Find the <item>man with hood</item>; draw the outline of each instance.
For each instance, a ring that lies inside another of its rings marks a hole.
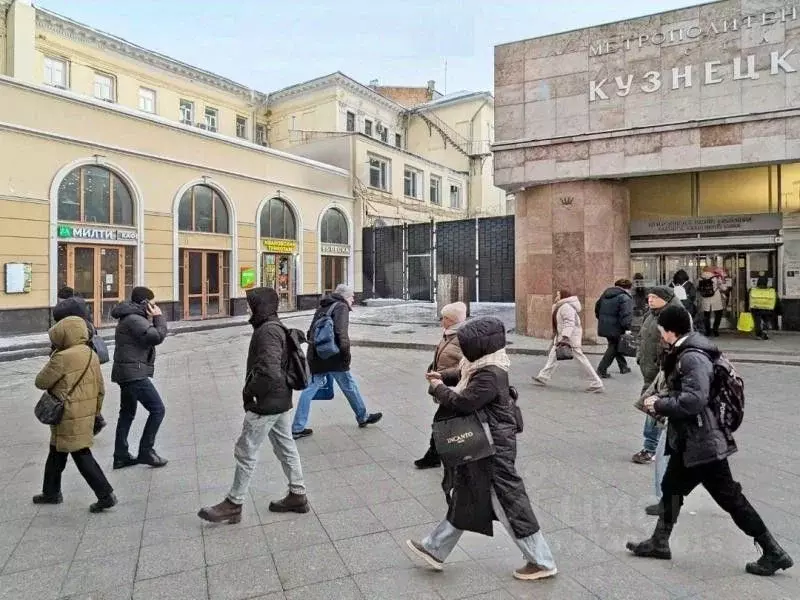
[[[748,307],[753,317],[755,328],[755,336],[763,340],[769,340],[766,330],[768,323],[775,323],[775,316],[779,309],[779,299],[775,289],[769,286],[769,282],[766,276],[762,275],[758,278],[756,287],[750,290],[748,296]]]
[[[607,339],[608,345],[607,349],[597,368],[598,375],[604,379],[609,379],[608,369],[616,359],[621,374],[626,374],[631,372],[625,357],[620,353],[618,348],[620,340],[625,333],[631,330],[633,320],[634,302],[631,293],[633,285],[631,281],[626,279],[616,281],[614,287],[607,289],[596,303],[595,308],[595,315],[598,321],[598,335]]]
[[[644,400],[644,408],[652,414],[668,418],[666,449],[669,461],[662,483],[661,514],[651,537],[639,543],[628,542],[626,548],[636,556],[667,560],[671,559],[669,539],[685,497],[701,484],[721,508],[731,516],[735,524],[761,547],[763,553],[759,560],[745,565],[748,573],[764,576],[773,575],[776,571],[793,567],[793,561],[771,534],[755,509],[743,494],[741,485],[733,479],[727,458],[738,450],[732,435],[722,427],[712,400],[712,387],[715,377],[715,362],[722,354],[704,335],[692,331],[692,319],[686,310],[676,307],[667,307],[659,314],[658,323],[663,339],[670,349],[663,362],[663,370],[668,392],[659,396],[652,396]]]
[[[462,302],[456,302],[444,306],[441,310],[441,325],[443,329],[443,336],[436,348],[433,361],[427,371],[431,372],[440,372],[457,367],[463,357],[457,334],[458,330],[467,319],[467,306]],[[432,434],[429,447],[425,455],[414,463],[417,468],[422,469],[437,468],[442,464]],[[441,406],[434,415],[434,421],[442,417]],[[429,387],[429,394],[432,395],[433,389]]]
[[[356,382],[350,371],[351,356],[349,334],[349,313],[354,302],[354,293],[351,287],[340,283],[333,293],[322,298],[315,314],[308,332],[308,360],[312,378],[308,386],[301,394],[295,414],[292,429],[294,439],[310,436],[314,431],[306,427],[308,421],[312,401],[318,391],[326,382],[328,376],[332,377],[345,395],[355,415],[358,425],[362,428],[380,421],[383,413],[368,413]],[[334,340],[339,352],[325,360],[315,352],[314,333],[317,323],[328,315],[333,320]]]
[[[247,373],[243,393],[243,402],[245,413],[243,428],[234,450],[236,466],[233,484],[226,498],[217,505],[202,508],[197,514],[201,519],[211,522],[240,523],[243,507],[261,447],[268,438],[288,480],[289,490],[284,499],[269,503],[269,511],[276,512],[308,513],[309,509],[300,458],[291,430],[292,389],[287,382],[287,359],[289,348],[287,336],[292,334],[284,327],[278,316],[279,296],[273,288],[262,287],[250,290],[246,296],[251,317],[249,321],[253,328],[247,359]],[[297,345],[304,343],[306,339],[296,339]],[[301,337],[303,333],[294,331]]]
[[[115,347],[111,379],[120,385],[120,412],[117,424],[113,468],[118,469],[138,464],[144,464],[154,467],[164,467],[168,461],[157,454],[154,449],[156,436],[165,414],[164,404],[152,381],[156,355],[155,347],[163,342],[167,335],[166,321],[159,307],[153,303],[154,293],[147,287],[134,287],[129,301],[122,302],[112,310],[111,316],[118,320],[115,333]],[[140,440],[138,457],[129,454],[127,438],[136,414],[137,403],[141,403],[149,414]]]
[[[664,286],[658,286],[650,290],[647,297],[649,311],[644,320],[639,334],[640,340],[636,360],[641,370],[643,378],[642,395],[648,390],[657,377],[665,348],[658,326],[658,316],[666,306],[675,306],[683,308],[681,301],[676,297],[672,288]],[[646,416],[643,435],[644,439],[643,448],[632,457],[633,462],[639,464],[649,464],[654,460],[659,440],[660,429],[656,420],[650,416]]]

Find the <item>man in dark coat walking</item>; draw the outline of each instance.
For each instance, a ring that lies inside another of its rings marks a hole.
[[[115,347],[111,380],[120,386],[120,412],[117,425],[113,467],[119,469],[138,464],[144,464],[154,467],[164,467],[168,461],[157,454],[154,449],[156,436],[165,414],[163,401],[152,383],[156,354],[155,347],[163,342],[167,335],[166,321],[159,307],[153,303],[154,293],[146,287],[136,287],[132,289],[131,300],[119,304],[111,312],[112,317],[119,320],[115,332]],[[139,402],[149,413],[140,441],[138,458],[129,453],[127,439]]]
[[[515,541],[527,564],[514,572],[514,577],[523,580],[536,580],[554,576],[557,572],[554,559],[540,528],[521,478],[515,468],[518,423],[514,402],[510,395],[508,373],[510,362],[506,353],[505,325],[497,318],[485,317],[466,322],[457,333],[464,358],[459,368],[439,373],[433,372],[426,375],[432,386],[435,400],[446,413],[439,418],[478,414],[488,424],[495,449],[495,455],[454,467],[446,466],[442,485],[448,504],[447,517],[422,541],[407,540],[409,550],[439,571],[465,530],[492,536],[494,519],[499,520]]]
[[[661,514],[651,538],[639,543],[628,542],[627,549],[637,556],[671,560],[669,539],[685,497],[701,483],[721,508],[730,514],[736,525],[762,548],[763,554],[759,561],[746,564],[746,572],[758,575],[773,575],[777,570],[790,568],[794,563],[767,529],[760,516],[742,493],[741,485],[733,479],[728,459],[737,449],[731,433],[723,429],[712,401],[715,372],[714,362],[721,353],[704,335],[692,331],[691,317],[685,309],[671,306],[664,309],[657,319],[664,341],[672,347],[662,364],[669,392],[667,396],[646,398],[643,407],[652,414],[669,418],[666,451],[669,461],[662,483]]]
[[[312,401],[319,390],[326,382],[328,377],[332,377],[345,395],[355,415],[358,425],[362,428],[380,421],[383,413],[368,413],[358,386],[350,371],[351,356],[349,334],[349,316],[354,300],[353,290],[348,285],[340,284],[331,295],[323,297],[313,319],[307,335],[308,341],[308,360],[312,378],[308,386],[302,393],[299,399],[292,427],[293,436],[297,439],[313,435],[313,430],[306,427],[308,422]],[[324,360],[316,353],[314,332],[317,325],[324,317],[330,317],[333,322],[334,339],[339,352]]]
[[[614,287],[607,289],[596,303],[595,308],[595,315],[598,321],[598,335],[607,339],[608,347],[597,368],[598,375],[606,380],[609,376],[608,369],[616,359],[621,374],[626,374],[631,372],[625,357],[619,352],[618,347],[620,340],[625,333],[630,331],[633,323],[634,301],[631,294],[632,282],[626,279],[616,281]]]
[[[226,498],[217,505],[202,508],[197,515],[202,519],[211,522],[239,523],[241,519],[242,510],[261,447],[268,438],[288,480],[289,488],[287,497],[269,504],[269,511],[276,512],[308,513],[309,509],[300,458],[291,431],[292,390],[287,382],[288,336],[297,334],[301,339],[294,340],[298,346],[305,341],[301,332],[286,330],[278,316],[279,297],[273,288],[251,289],[247,294],[248,307],[251,313],[250,324],[254,327],[248,352],[246,378],[243,390],[243,402],[245,414],[242,432],[235,446],[234,453],[236,467],[233,484]]]

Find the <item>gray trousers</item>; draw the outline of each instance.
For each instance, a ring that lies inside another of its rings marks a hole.
[[[547,570],[553,570],[557,568],[550,549],[541,531],[521,539],[516,538],[506,515],[493,489],[491,495],[492,504],[495,514],[505,529],[513,539],[527,561]],[[444,562],[458,542],[463,532],[452,525],[446,518],[427,537],[422,540],[422,544],[426,551],[440,561]]]
[[[289,490],[296,494],[305,494],[306,490],[304,483],[300,458],[291,430],[291,410],[275,415],[259,415],[249,411],[245,413],[242,432],[236,443],[234,451],[236,466],[233,484],[227,497],[232,503],[243,504],[256,466],[261,447],[268,436],[275,455],[280,462],[289,484]]]
[[[656,498],[660,501],[662,497],[661,485],[668,463],[668,458],[665,454],[665,452],[667,433],[666,429],[661,429],[658,444],[655,456],[655,462],[654,481]]]

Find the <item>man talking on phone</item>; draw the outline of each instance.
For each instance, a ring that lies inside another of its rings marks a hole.
[[[159,307],[153,302],[154,294],[148,287],[134,287],[129,301],[122,302],[112,310],[111,316],[118,320],[115,333],[115,347],[111,380],[117,383],[121,390],[119,418],[117,424],[113,468],[119,469],[138,464],[148,465],[152,467],[164,467],[168,461],[157,454],[154,449],[156,436],[165,414],[164,404],[152,381],[156,354],[155,347],[163,342],[167,334],[166,321]],[[138,456],[131,455],[128,448],[128,436],[139,402],[149,413],[139,444]]]

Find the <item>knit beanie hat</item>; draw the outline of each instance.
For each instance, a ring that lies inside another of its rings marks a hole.
[[[652,295],[656,296],[666,302],[670,302],[674,297],[674,293],[673,289],[666,286],[657,286],[648,290],[648,295]]]
[[[665,330],[673,333],[679,336],[685,335],[691,332],[692,328],[692,322],[689,313],[681,306],[668,306],[661,311],[658,317],[658,325]]]
[[[142,303],[145,301],[153,300],[155,294],[149,288],[142,286],[134,287],[131,293],[131,302],[138,304]]]

